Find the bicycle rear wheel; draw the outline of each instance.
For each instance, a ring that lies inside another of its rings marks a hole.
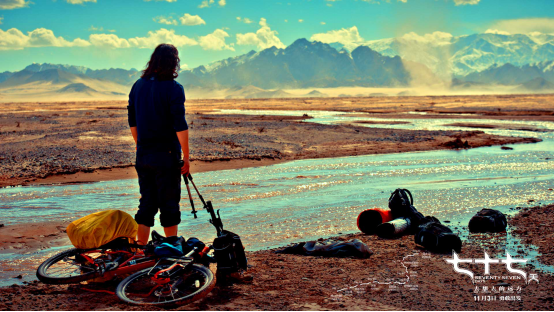
[[[149,268],[135,273],[123,280],[118,286],[116,290],[117,296],[122,300],[128,303],[142,305],[151,305],[186,304],[202,298],[208,295],[215,285],[215,279],[213,273],[206,267],[196,264],[192,264],[188,269],[178,276],[173,277],[163,284],[157,283],[151,277],[157,272],[170,266],[168,265],[157,266],[155,269]]]
[[[68,284],[77,283],[95,278],[100,275],[96,267],[86,259],[83,255],[91,259],[97,258],[103,254],[99,251],[86,251],[73,248],[57,254],[51,257],[45,261],[38,267],[36,275],[41,282],[49,284]]]

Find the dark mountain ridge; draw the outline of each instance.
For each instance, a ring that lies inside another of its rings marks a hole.
[[[545,61],[543,62],[529,64],[521,66],[516,66],[509,63],[501,65],[495,64],[488,68],[480,72],[470,74],[464,77],[460,78],[460,80],[473,83],[490,84],[496,84],[513,85],[525,83],[540,78],[554,83],[554,61]]]
[[[299,39],[284,49],[273,47],[257,52],[253,51],[235,58],[231,58],[205,66],[200,66],[191,70],[183,71],[177,79],[181,83],[187,86],[220,87],[245,86],[250,85],[266,89],[321,87],[360,86],[405,86],[409,84],[410,75],[404,66],[400,57],[386,57],[365,46],[360,46],[350,53],[344,50],[339,51],[327,44],[315,41],[311,42],[305,39]]]

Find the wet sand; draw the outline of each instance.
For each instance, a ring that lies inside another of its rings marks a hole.
[[[42,179],[38,179],[22,184],[23,185],[62,184],[77,183],[86,183],[102,181],[108,181],[126,179],[137,179],[137,174],[133,165],[129,167],[116,167],[108,169],[98,169],[91,172],[85,172],[81,171],[71,174],[55,174]],[[210,161],[191,161],[191,172],[194,173],[210,171],[225,170],[264,166],[285,162],[285,159],[230,159],[232,160]]]
[[[552,130],[545,129],[541,129],[536,127],[528,126],[524,126],[516,124],[498,124],[476,123],[468,123],[460,122],[458,123],[447,124],[446,126],[459,127],[492,129],[515,130],[520,131],[543,132],[549,132]]]
[[[525,208],[509,222],[510,224],[515,227],[514,234],[520,238],[526,244],[531,244],[537,246],[540,254],[539,258],[541,262],[554,267],[554,233],[551,231],[554,226],[554,204],[545,206],[530,208]]]
[[[474,301],[475,287],[467,276],[455,273],[451,265],[444,261],[452,255],[432,254],[421,256],[424,251],[415,245],[411,236],[388,240],[369,235],[353,234],[336,238],[342,240],[357,238],[367,244],[374,253],[369,259],[333,258],[280,254],[275,254],[273,249],[247,253],[250,266],[248,274],[253,277],[253,281],[233,283],[220,280],[209,296],[198,302],[176,308],[176,310],[511,310],[553,310],[552,290],[554,286],[554,275],[538,272],[539,283],[526,284],[521,281],[491,281],[483,285],[494,286],[500,283],[506,283],[519,290],[513,295],[521,298],[517,301]],[[36,282],[31,282],[21,286],[16,285],[0,288],[0,310],[144,310],[144,307],[125,305],[116,296],[106,293],[91,292],[87,289],[113,291],[118,283],[63,286],[46,285]],[[549,256],[540,260],[549,261],[554,250],[547,235],[551,235],[552,218],[545,218],[543,214],[551,214],[554,205],[544,207],[536,207],[522,210],[516,217],[510,220],[508,230],[539,245],[542,254]],[[467,258],[482,258],[484,247],[492,257],[504,257],[506,233],[491,234],[475,234],[464,243],[460,257]],[[387,285],[367,282],[405,279],[405,273],[400,261],[408,255],[416,255],[409,261],[418,263],[409,270],[416,272],[411,277],[414,289],[400,287],[390,290]],[[506,275],[504,266],[491,266],[491,275]],[[474,270],[479,270],[483,266],[475,265]],[[146,310],[157,309],[149,306]],[[345,289],[353,290],[345,293]]]
[[[324,125],[302,122],[307,116],[288,117],[280,116],[206,115],[217,109],[327,110],[356,112],[365,117],[400,118],[477,118],[523,120],[554,120],[554,109],[551,104],[554,95],[504,95],[500,96],[443,96],[397,97],[272,99],[240,100],[196,100],[187,102],[187,119],[190,125],[191,155],[193,170],[205,171],[240,168],[299,159],[432,150],[536,142],[532,139],[510,138],[488,135],[475,131],[421,131],[367,128],[354,124]],[[134,143],[127,125],[126,102],[84,102],[35,103],[0,103],[0,187],[20,185],[51,183],[78,183],[135,177],[133,166],[135,155]],[[469,142],[467,146],[457,143],[458,136]]]
[[[0,227],[0,253],[27,253],[52,247],[72,245],[66,234],[65,230],[69,222],[61,221],[55,222],[39,222],[4,226]]]
[[[370,121],[362,120],[360,121],[355,121],[351,123],[356,124],[375,124],[392,125],[407,124],[411,124],[410,122],[406,121]]]

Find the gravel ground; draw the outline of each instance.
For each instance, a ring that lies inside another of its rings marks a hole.
[[[244,159],[250,160],[271,159],[289,160],[308,158],[333,157],[453,148],[464,148],[463,141],[469,141],[469,147],[536,141],[532,139],[491,136],[479,131],[421,131],[369,128],[352,125],[325,125],[303,122],[307,117],[225,115],[208,115],[197,112],[186,115],[190,130],[191,161],[211,162]],[[41,111],[23,110],[15,113],[0,110],[0,187],[24,184],[53,175],[68,174],[79,172],[91,172],[96,170],[132,166],[135,158],[134,142],[127,125],[127,112],[124,106],[111,107],[99,106],[93,103],[75,109],[76,104],[62,103],[55,110]]]
[[[520,213],[510,220],[510,225],[516,227],[513,231],[516,236],[520,237],[525,244],[532,244],[538,247],[540,255],[539,258],[541,262],[554,267],[554,234],[551,229],[554,227],[554,204],[545,206],[530,208],[523,208]]]

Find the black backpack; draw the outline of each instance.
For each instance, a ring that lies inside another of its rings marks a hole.
[[[393,219],[402,218],[409,218],[412,222],[412,224],[416,225],[420,224],[424,217],[421,213],[419,213],[413,205],[413,199],[412,195],[410,191],[406,189],[401,189],[399,188],[392,192],[389,198],[389,206]]]
[[[240,270],[247,270],[247,260],[244,248],[240,238],[237,234],[223,229],[222,234],[213,241],[214,255],[217,262],[217,267],[218,271],[223,271],[229,273],[236,272]]]

